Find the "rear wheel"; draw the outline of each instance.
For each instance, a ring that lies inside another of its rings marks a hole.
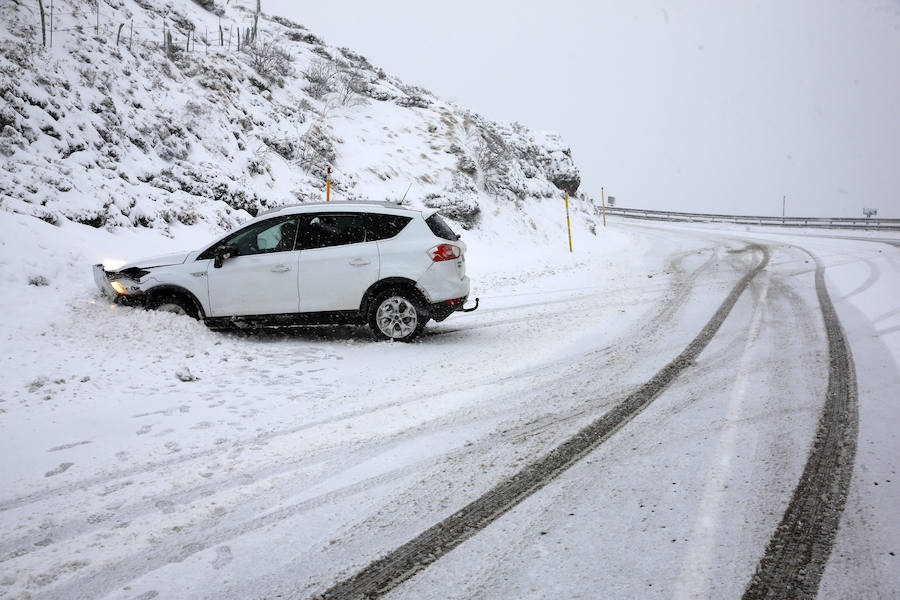
[[[176,314],[189,316],[193,318],[198,318],[198,312],[193,303],[186,299],[178,296],[166,294],[154,297],[147,304],[148,309]]]
[[[369,317],[369,325],[377,338],[408,342],[418,336],[422,331],[429,318],[428,312],[420,302],[406,290],[391,289],[379,294],[372,302]]]

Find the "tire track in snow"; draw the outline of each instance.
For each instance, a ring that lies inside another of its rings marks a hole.
[[[829,374],[825,403],[810,453],[799,482],[782,519],[774,533],[752,579],[743,596],[743,600],[809,598],[815,597],[833,545],[849,489],[855,458],[858,434],[858,403],[855,370],[849,345],[825,285],[823,263],[819,258],[806,251],[816,262],[816,289],[828,340]]]
[[[621,403],[542,457],[441,522],[433,526],[415,538],[372,563],[351,577],[337,583],[320,595],[320,599],[347,599],[380,597],[424,569],[486,527],[566,470],[610,437],[645,408],[685,369],[690,366],[714,336],[749,283],[769,262],[769,250],[760,246],[750,246],[744,250],[759,250],[763,256],[759,263],[741,278],[700,332],[681,353]]]

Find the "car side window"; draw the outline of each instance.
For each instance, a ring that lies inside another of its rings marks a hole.
[[[300,219],[297,245],[299,249],[312,249],[360,243],[367,241],[364,215],[356,214],[314,213],[310,214],[301,214]]]
[[[294,250],[297,233],[297,216],[292,215],[274,218],[256,223],[234,233],[204,252],[198,259],[207,258],[212,258],[216,246],[227,245],[233,247],[235,251],[233,256],[242,256]]]
[[[366,221],[367,241],[382,240],[392,238],[400,233],[412,219],[406,216],[398,215],[371,213],[367,213],[365,216]]]

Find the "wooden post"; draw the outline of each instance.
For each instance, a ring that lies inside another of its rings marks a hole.
[[[187,33],[186,44],[185,51],[189,53],[190,48],[190,44],[191,30],[188,30]]]
[[[124,23],[120,23],[120,24],[117,31],[116,46],[118,47],[120,40],[120,38],[121,32],[124,26]]]
[[[50,21],[50,47],[53,48],[53,40],[54,18],[54,0],[51,0]]]
[[[256,11],[254,17],[253,29],[252,36],[252,42],[256,43],[255,42],[257,38],[257,31],[258,21],[259,15],[261,11],[261,0],[257,0],[256,5]]]
[[[46,34],[45,19],[45,13],[43,5],[42,0],[38,0],[40,12],[42,31],[42,46],[45,47],[47,46]]]
[[[570,253],[574,252],[573,251],[572,244],[571,229],[569,213],[568,204],[568,195],[566,190],[564,197],[565,197],[565,203],[567,223],[568,235]]]
[[[240,29],[238,26],[237,31],[237,51],[240,51],[241,47],[241,38]]]
[[[330,177],[331,169],[330,166],[327,170],[326,189],[326,202],[330,202]]]
[[[130,51],[132,47],[133,35],[133,18],[130,23],[130,34],[128,47]]]
[[[95,31],[97,36],[99,37],[99,33],[100,13],[100,0],[96,0],[97,4],[96,17],[96,26]]]

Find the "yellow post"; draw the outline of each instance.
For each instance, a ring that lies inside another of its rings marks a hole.
[[[573,250],[572,247],[571,228],[569,215],[568,204],[568,196],[565,192],[565,199],[566,213],[567,221],[568,235],[570,254]]]
[[[330,202],[330,177],[331,169],[330,166],[327,170],[326,187],[326,202]]]
[[[601,187],[601,194],[602,216],[602,221],[604,229],[606,227],[605,212],[605,192],[604,187]]]

